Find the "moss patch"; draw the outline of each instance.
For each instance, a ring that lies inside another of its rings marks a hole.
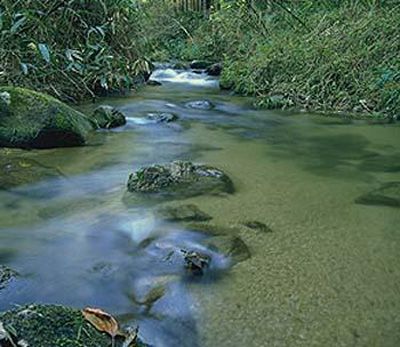
[[[93,128],[89,120],[86,116],[54,98],[44,94],[21,88],[11,87],[0,87],[0,93],[9,94],[10,98],[9,104],[2,101],[0,111],[0,146],[9,147],[32,148],[43,148],[62,147],[84,145],[90,132]]]
[[[5,312],[0,315],[0,320],[8,333],[15,338],[15,341],[24,340],[28,346],[43,347],[57,346],[58,347],[111,347],[111,337],[105,333],[99,332],[88,322],[84,318],[80,310],[74,309],[59,305],[37,305],[33,304]],[[123,341],[117,339],[116,346],[122,346]],[[140,342],[136,345],[139,347],[146,346]]]

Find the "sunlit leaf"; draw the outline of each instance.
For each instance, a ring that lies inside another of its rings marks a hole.
[[[118,323],[114,317],[100,309],[95,308],[91,308],[87,307],[82,311],[83,315],[87,321],[89,321],[97,330],[108,333],[110,336],[114,337],[118,334],[119,328]]]

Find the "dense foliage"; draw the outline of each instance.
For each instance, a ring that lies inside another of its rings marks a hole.
[[[194,15],[177,13],[169,21],[179,21],[188,31],[186,38],[182,29],[179,34],[174,33],[176,40],[159,32],[157,40],[168,45],[170,57],[187,60],[203,58],[225,62],[222,84],[243,94],[255,96],[258,106],[271,108],[295,105],[316,110],[351,111],[373,113],[378,112],[392,115],[400,114],[400,2],[392,0],[325,0],[321,1],[303,0],[296,1],[282,0],[219,0],[218,10],[214,10],[209,19],[198,20]],[[151,17],[155,23],[160,17],[153,11]]]
[[[0,4],[0,84],[23,86],[47,92],[62,99],[73,101],[92,96],[103,91],[131,87],[150,68],[143,55],[143,34],[137,23],[139,9],[133,0],[34,0],[2,0]]]
[[[41,90],[64,99],[77,100],[108,90],[125,88],[135,86],[150,67],[147,59],[155,61],[204,59],[224,62],[221,84],[243,94],[255,96],[257,105],[269,108],[296,106],[318,110],[377,113],[393,116],[400,113],[400,3],[396,0],[297,0],[209,0],[205,2],[212,7],[206,11],[182,11],[178,1],[166,0],[21,0],[17,1],[3,0],[0,5],[0,84],[11,84]]]

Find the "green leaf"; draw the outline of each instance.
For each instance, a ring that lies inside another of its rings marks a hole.
[[[50,53],[47,45],[45,44],[40,43],[38,46],[38,48],[44,60],[48,63],[50,63]]]

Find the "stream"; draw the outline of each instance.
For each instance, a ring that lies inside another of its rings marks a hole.
[[[0,263],[17,270],[22,276],[0,292],[0,311],[32,302],[63,304],[80,308],[88,306],[100,307],[127,324],[139,325],[141,339],[155,347],[218,346],[398,346],[400,342],[400,212],[396,207],[356,204],[355,199],[386,182],[400,181],[400,127],[396,125],[372,125],[361,122],[297,112],[257,110],[252,107],[252,99],[219,91],[218,80],[205,74],[162,68],[154,72],[152,78],[161,82],[162,86],[146,86],[131,96],[106,98],[95,104],[80,105],[80,111],[89,112],[100,104],[109,104],[121,110],[127,117],[127,125],[108,131],[98,131],[86,147],[26,151],[10,149],[11,155],[21,159],[29,159],[59,171],[61,176],[7,190],[0,190]],[[129,174],[145,165],[185,160],[213,165],[227,173],[235,185],[235,194],[197,196],[178,201],[156,201],[149,199],[129,206],[123,201]],[[156,212],[159,206],[193,204],[212,217],[203,231],[163,220]],[[247,246],[252,256],[235,264],[230,257],[206,246],[210,234],[207,228],[224,235],[234,234]],[[212,262],[209,271],[202,277],[193,279],[185,273],[181,249],[197,250],[211,256]],[[176,114],[179,118],[176,122],[158,123],[147,118],[146,113],[165,112]],[[209,110],[190,108],[186,103],[197,100],[209,100],[216,106]],[[143,300],[155,288],[161,288],[162,295],[149,306]],[[248,227],[250,221],[266,224],[266,230]]]

